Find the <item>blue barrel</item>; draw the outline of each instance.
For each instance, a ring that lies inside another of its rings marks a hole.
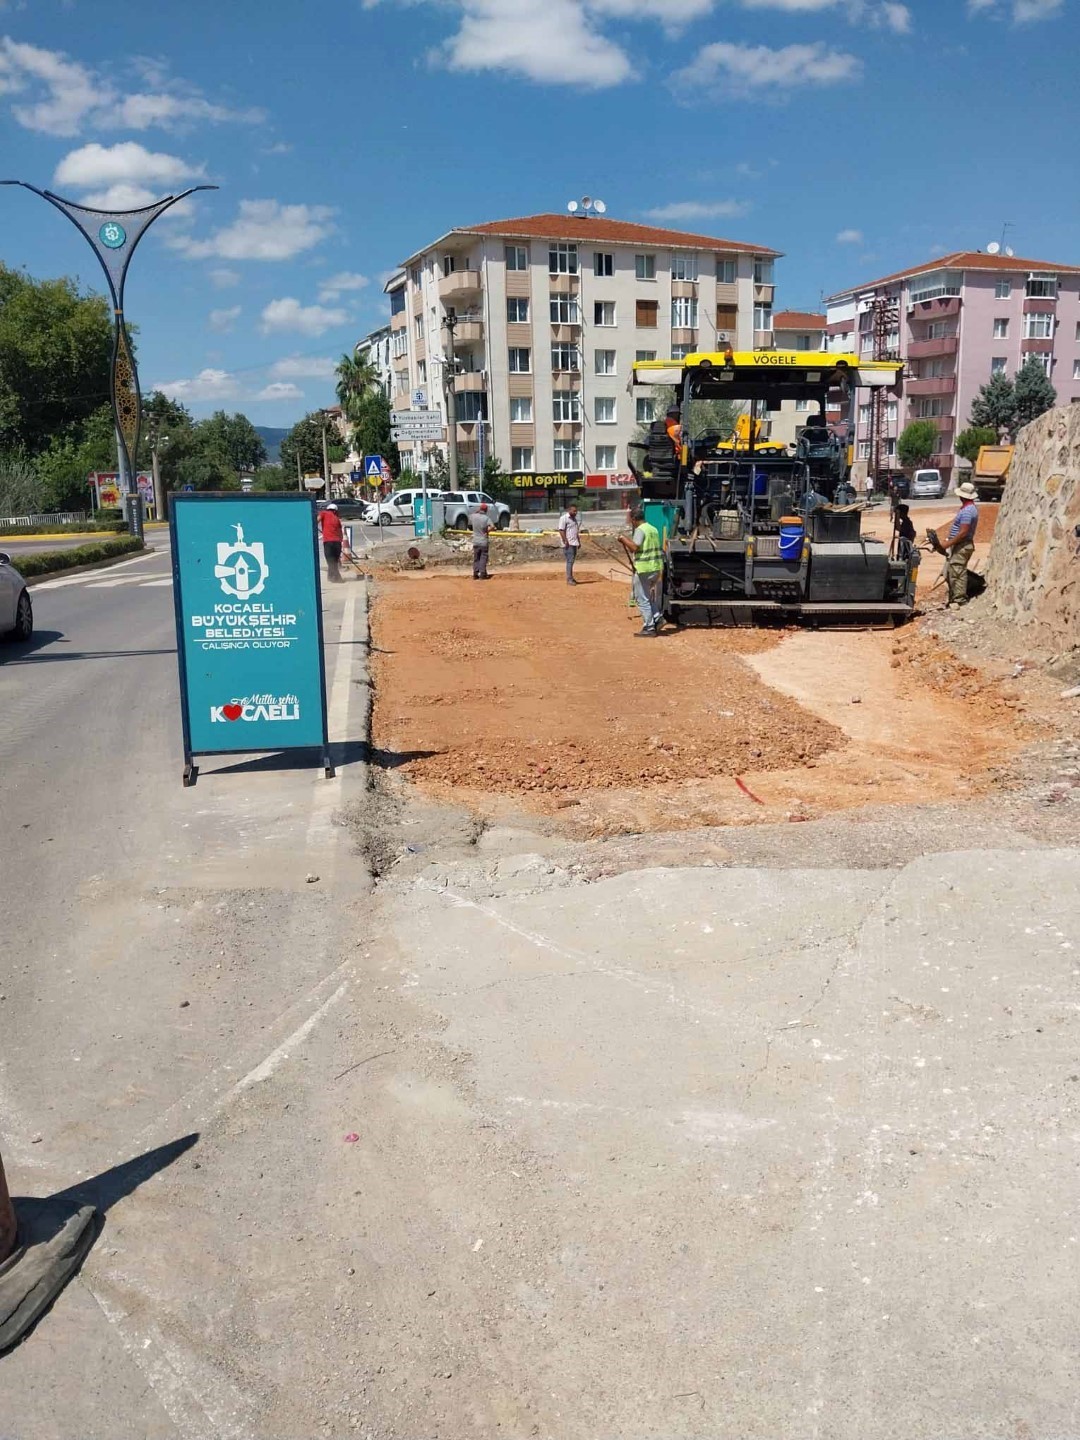
[[[782,560],[797,563],[801,562],[804,542],[804,521],[799,517],[781,517],[779,536],[779,555]]]

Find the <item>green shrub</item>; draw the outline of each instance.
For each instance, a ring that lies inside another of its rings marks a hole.
[[[14,566],[26,579],[78,567],[110,560],[144,549],[144,542],[133,536],[123,536],[65,550],[36,553],[25,556],[13,556]]]
[[[0,526],[0,537],[16,538],[21,536],[79,534],[127,534],[127,524],[121,520],[103,522],[80,522],[67,525]]]

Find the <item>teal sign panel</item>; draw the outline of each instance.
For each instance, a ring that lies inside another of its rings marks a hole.
[[[304,495],[205,495],[180,493],[171,497],[171,533],[185,751],[189,769],[192,755],[310,748],[327,749],[325,678],[314,500]]]

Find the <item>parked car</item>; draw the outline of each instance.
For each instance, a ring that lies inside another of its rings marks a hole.
[[[331,502],[335,504],[340,518],[344,521],[358,520],[365,521],[370,502],[342,500],[330,502],[320,500],[317,505],[318,512],[324,511]]]
[[[17,641],[30,640],[33,630],[33,609],[29,591],[22,576],[14,566],[9,554],[0,552],[0,638]]]
[[[410,489],[393,493],[381,501],[369,503],[366,508],[365,523],[387,526],[397,522],[412,523],[414,519],[414,500],[425,493],[422,489]],[[428,489],[426,493],[432,499],[443,498],[443,492],[436,489]]]
[[[471,516],[482,504],[486,504],[499,529],[506,529],[509,525],[511,513],[509,506],[502,502],[497,502],[485,492],[447,492],[441,497],[445,505],[445,524],[448,529],[463,529],[468,528]]]
[[[927,498],[942,498],[946,492],[946,485],[939,469],[934,468],[916,469],[912,478],[910,495],[912,499]]]

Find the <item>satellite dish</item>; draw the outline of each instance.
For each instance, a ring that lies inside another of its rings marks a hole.
[[[987,253],[991,255],[996,255],[1000,253],[1001,247],[998,242],[993,242],[987,245]]]
[[[578,201],[570,201],[567,206],[569,213],[575,214],[580,210],[580,206]]]
[[[605,214],[607,210],[606,202],[598,199],[594,203],[593,207],[596,214],[601,215]]]
[[[1005,249],[1005,255],[1010,258],[1014,257],[1015,253],[1012,247],[1006,246]]]
[[[581,204],[583,208],[587,210],[591,208],[593,203],[592,198],[587,195],[582,198]]]

